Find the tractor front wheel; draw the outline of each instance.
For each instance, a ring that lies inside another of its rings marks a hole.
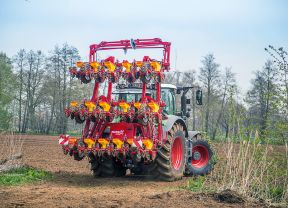
[[[193,140],[192,143],[192,155],[189,159],[188,157],[187,165],[187,169],[188,175],[206,175],[211,172],[216,162],[214,151],[207,141],[203,140],[199,139],[201,140]]]

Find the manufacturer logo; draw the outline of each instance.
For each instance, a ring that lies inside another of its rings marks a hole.
[[[123,135],[124,134],[124,130],[115,130],[110,132],[112,133],[110,134],[117,135],[120,136],[118,135]]]

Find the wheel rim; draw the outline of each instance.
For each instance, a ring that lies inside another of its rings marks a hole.
[[[209,152],[207,148],[207,147],[200,145],[196,145],[196,146],[192,148],[192,150],[193,156],[191,161],[192,165],[193,166],[197,168],[201,168],[207,165],[209,161]]]
[[[180,137],[176,137],[174,140],[172,147],[172,153],[171,162],[174,169],[179,170],[181,166],[183,158],[183,146],[181,140],[181,138]]]

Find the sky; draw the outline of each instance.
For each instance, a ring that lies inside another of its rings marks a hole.
[[[0,0],[0,51],[4,52],[10,57],[16,54],[19,49],[37,50],[39,49],[47,53],[52,50],[56,44],[61,45],[67,43],[76,47],[84,60],[88,59],[89,45],[95,43],[125,39],[150,38],[159,38],[172,43],[171,56],[171,62],[172,70],[186,71],[191,70],[199,71],[203,57],[209,53],[213,53],[223,72],[225,67],[231,67],[236,76],[239,85],[243,93],[251,87],[250,81],[254,76],[253,72],[261,69],[269,56],[263,49],[269,45],[288,49],[288,0],[176,0],[104,0]],[[131,59],[133,54],[128,53]]]

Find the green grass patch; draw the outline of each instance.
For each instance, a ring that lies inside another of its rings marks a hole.
[[[186,186],[185,188],[187,189],[194,192],[201,192],[203,191],[203,187],[205,182],[205,178],[204,176],[200,176],[198,177],[194,177],[188,180],[187,188]]]
[[[217,187],[216,189],[215,184],[211,184],[211,181],[210,183],[208,179],[207,181],[207,176],[194,176],[190,178],[189,178],[186,185],[184,186],[179,187],[179,188],[187,190],[198,193],[213,193],[217,192]]]
[[[23,168],[19,168],[11,170],[6,172],[0,173],[0,185],[19,185],[47,179],[51,179],[52,178],[52,174],[46,171],[40,170],[34,169],[36,168],[26,167],[21,167]]]

